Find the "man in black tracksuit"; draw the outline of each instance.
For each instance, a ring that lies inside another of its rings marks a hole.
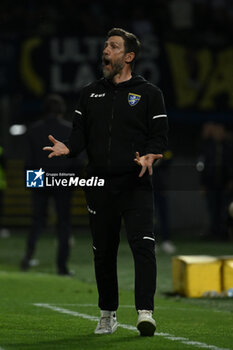
[[[25,254],[21,262],[21,269],[27,271],[30,267],[30,262],[33,258],[36,250],[37,241],[44,230],[46,225],[49,201],[51,197],[54,201],[57,220],[56,230],[58,243],[56,261],[57,271],[59,275],[71,275],[67,265],[70,252],[70,219],[72,192],[70,188],[42,187],[44,188],[35,188],[31,189],[32,207],[32,225],[27,237]],[[41,168],[45,171],[50,173],[74,171],[74,161],[60,158],[48,159],[42,150],[42,148],[47,138],[48,133],[52,132],[59,137],[65,138],[69,136],[72,129],[71,123],[64,119],[65,107],[65,102],[61,96],[54,94],[46,96],[44,103],[44,113],[42,118],[31,125],[28,130],[26,140],[26,169],[37,169]]]
[[[167,145],[167,119],[162,94],[158,88],[141,77],[132,74],[132,67],[140,47],[138,39],[132,34],[118,28],[113,28],[108,34],[103,53],[103,68],[104,78],[86,86],[82,91],[75,113],[72,133],[68,141],[63,143],[49,136],[53,146],[43,148],[50,151],[49,157],[64,155],[71,157],[76,156],[85,148],[87,152],[89,163],[87,167],[87,175],[105,179],[105,186],[101,188],[93,188],[86,190],[86,196],[93,239],[93,247],[97,285],[99,294],[99,306],[101,310],[101,316],[95,334],[104,334],[113,333],[117,327],[115,311],[118,307],[117,256],[121,219],[123,217],[129,243],[133,254],[135,265],[135,302],[138,313],[137,327],[142,335],[153,335],[155,330],[155,322],[152,316],[156,283],[155,241],[153,230],[153,196],[151,180],[153,162],[161,157]]]

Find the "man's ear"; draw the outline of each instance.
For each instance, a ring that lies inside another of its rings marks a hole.
[[[135,57],[135,53],[134,52],[130,52],[126,54],[125,57],[125,62],[129,64],[130,63],[132,62]]]

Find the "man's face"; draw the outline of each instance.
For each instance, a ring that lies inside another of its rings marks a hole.
[[[125,52],[124,41],[122,37],[118,36],[112,36],[108,38],[108,39],[105,43],[102,59],[103,71],[104,78],[111,79],[116,75],[121,72],[125,64]]]

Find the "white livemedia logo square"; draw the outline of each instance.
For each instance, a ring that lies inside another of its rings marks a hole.
[[[26,187],[34,187],[32,188],[44,187],[44,172],[41,167],[39,170],[27,170],[26,175]]]

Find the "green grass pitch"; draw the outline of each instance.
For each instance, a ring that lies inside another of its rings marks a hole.
[[[76,231],[70,259],[70,267],[75,270],[76,274],[73,278],[56,276],[55,261],[56,241],[52,234],[42,236],[38,243],[36,258],[41,262],[38,266],[25,273],[19,270],[19,263],[22,256],[25,243],[25,233],[15,232],[8,238],[0,238],[0,350],[93,350],[115,349],[124,350],[147,350],[156,349],[163,350],[208,349],[212,350],[233,349],[233,298],[197,299],[191,299],[172,296],[171,265],[171,257],[159,252],[157,256],[158,266],[158,288],[155,299],[155,311],[154,315],[157,323],[157,331],[154,337],[140,337],[135,328],[137,316],[134,306],[134,297],[133,293],[134,275],[132,256],[124,236],[121,241],[118,262],[120,297],[120,306],[117,314],[119,326],[115,334],[102,336],[93,334],[99,314],[92,256],[91,239],[89,233],[85,231],[80,234]],[[194,240],[188,242],[177,241],[178,250],[176,254],[232,254],[232,247],[229,243],[198,242]]]

